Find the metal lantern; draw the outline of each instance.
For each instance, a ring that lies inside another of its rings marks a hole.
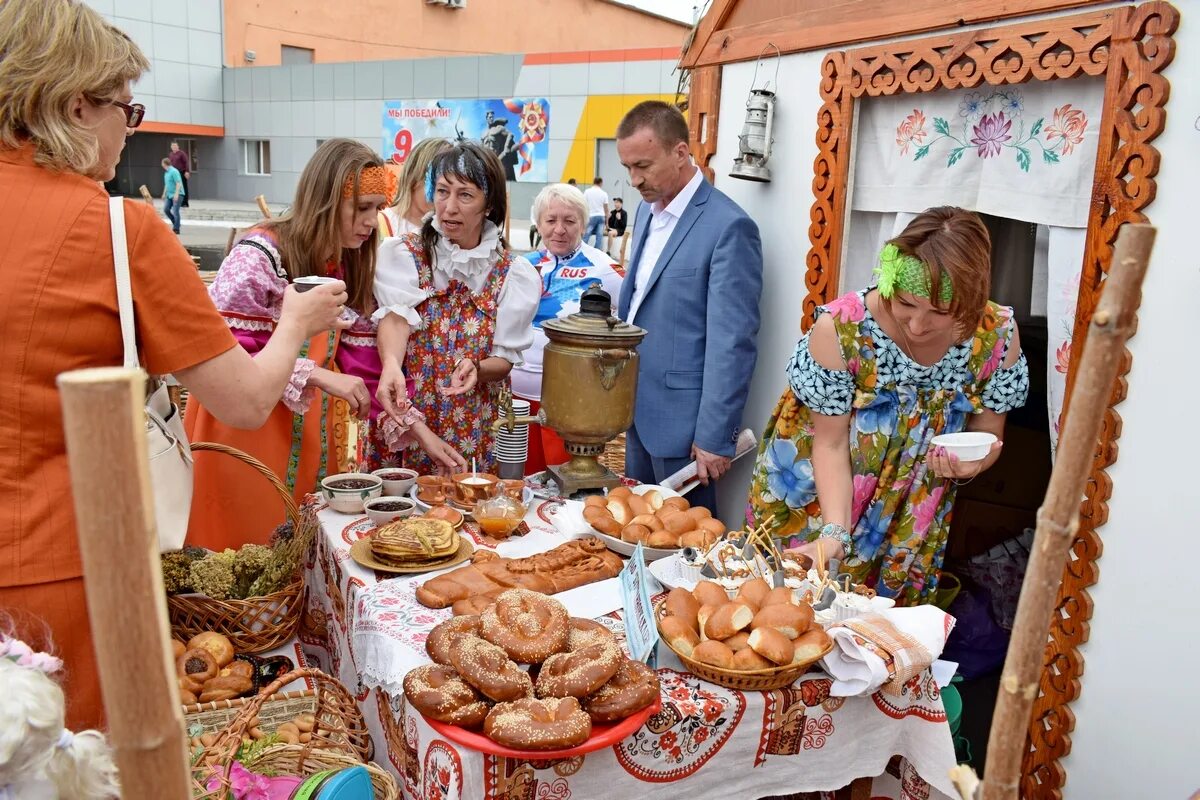
[[[767,163],[770,157],[773,140],[773,123],[776,92],[771,89],[773,81],[769,80],[760,88],[754,88],[762,55],[769,47],[776,50],[776,68],[774,84],[776,90],[780,52],[777,46],[769,43],[759,55],[751,85],[751,90],[746,104],[747,114],[739,140],[739,154],[734,163],[730,177],[760,182],[770,182],[771,176]]]

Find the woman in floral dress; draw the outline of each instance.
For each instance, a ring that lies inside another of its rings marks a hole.
[[[511,253],[500,231],[508,212],[504,169],[493,152],[474,143],[460,143],[436,155],[426,178],[426,193],[434,205],[434,216],[427,218],[419,232],[385,240],[381,246],[375,285],[379,347],[383,369],[377,395],[385,410],[399,410],[406,394],[405,375],[414,383],[412,402],[435,433],[481,470],[491,466],[498,390],[509,385],[509,373],[533,340],[532,322],[542,293],[541,278],[528,261]],[[400,452],[402,464],[425,475],[439,468],[425,453],[410,447]]]
[[[1023,405],[1028,395],[1028,371],[1012,310],[987,300],[990,283],[990,241],[986,229],[975,213],[943,206],[921,213],[881,253],[877,286],[845,295],[818,309],[814,326],[801,338],[788,369],[789,384],[766,427],[753,475],[748,516],[752,526],[766,525],[787,546],[813,557],[838,558],[855,579],[906,605],[925,603],[937,588],[957,485],[987,470],[1000,455],[1006,412]],[[935,436],[964,430],[992,432],[999,439],[983,461],[962,462],[929,442]]]

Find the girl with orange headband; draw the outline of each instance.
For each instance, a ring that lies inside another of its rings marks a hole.
[[[350,416],[369,421],[387,432],[389,441],[415,440],[434,462],[454,469],[466,463],[425,425],[423,416],[404,403],[392,417],[373,400],[381,369],[376,343],[374,286],[378,215],[396,195],[396,178],[371,149],[350,139],[329,139],[319,147],[301,175],[294,203],[284,215],[258,224],[229,251],[209,292],[237,339],[253,354],[265,343],[278,320],[283,293],[289,283],[301,284],[323,277],[344,280],[349,296],[343,315],[350,327],[309,340],[296,362],[290,384],[265,425],[256,431],[238,430],[219,422],[198,403],[187,404],[186,427],[191,441],[220,442],[244,451],[266,464],[286,485],[298,503],[328,474],[340,472],[357,459],[357,443],[348,438]],[[218,550],[251,542],[265,543],[273,529],[285,518],[281,505],[262,501],[263,480],[238,461],[220,455],[198,452],[195,464],[195,489],[187,543]]]

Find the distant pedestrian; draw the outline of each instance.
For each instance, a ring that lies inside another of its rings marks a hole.
[[[571,186],[576,186],[577,182],[575,178],[571,178],[566,182]]]
[[[171,151],[168,157],[171,163],[180,173],[182,180],[183,192],[182,207],[189,207],[189,192],[188,183],[190,176],[190,160],[187,153],[181,150],[177,142],[172,142],[170,146]]]
[[[602,177],[596,177],[593,182],[593,186],[586,190],[584,194],[588,209],[588,218],[586,228],[584,232],[584,240],[592,239],[591,244],[597,250],[603,250],[603,237],[605,230],[605,225],[609,212],[609,197],[602,187],[603,181]]]
[[[168,158],[164,158],[161,162],[164,172],[164,189],[163,193],[164,207],[164,212],[171,222],[174,233],[179,235],[181,224],[181,202],[186,197],[182,177],[178,169],[172,165]]]

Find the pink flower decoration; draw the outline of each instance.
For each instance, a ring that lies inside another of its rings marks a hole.
[[[1056,349],[1056,359],[1055,370],[1061,374],[1066,375],[1069,369],[1071,349],[1071,340],[1066,340]]]
[[[1002,338],[998,338],[992,352],[982,368],[981,374],[985,376],[991,375],[999,366],[1003,357],[1005,348],[1005,340]]]
[[[861,516],[873,495],[879,479],[873,475],[854,475],[853,479],[854,493],[852,520],[857,521]]]
[[[975,126],[973,132],[975,136],[969,141],[977,147],[977,155],[982,158],[988,158],[1000,154],[1003,143],[1008,141],[1012,138],[1009,133],[1011,126],[1011,121],[1006,118],[1003,112],[998,112],[994,114],[985,114]]]
[[[896,131],[896,143],[900,148],[901,155],[907,155],[911,144],[920,145],[928,135],[924,129],[925,117],[921,111],[914,109],[912,114],[905,118]]]
[[[944,491],[944,486],[939,486],[930,492],[926,499],[918,503],[913,510],[914,524],[913,533],[919,535],[924,535],[929,530]]]
[[[826,304],[826,309],[842,322],[857,322],[864,319],[866,308],[858,293],[854,292],[842,296]]]
[[[1071,155],[1075,146],[1082,142],[1088,122],[1086,115],[1081,109],[1072,109],[1071,104],[1067,104],[1054,111],[1052,122],[1044,129],[1047,141],[1053,143],[1057,138],[1062,140],[1062,155]]]

